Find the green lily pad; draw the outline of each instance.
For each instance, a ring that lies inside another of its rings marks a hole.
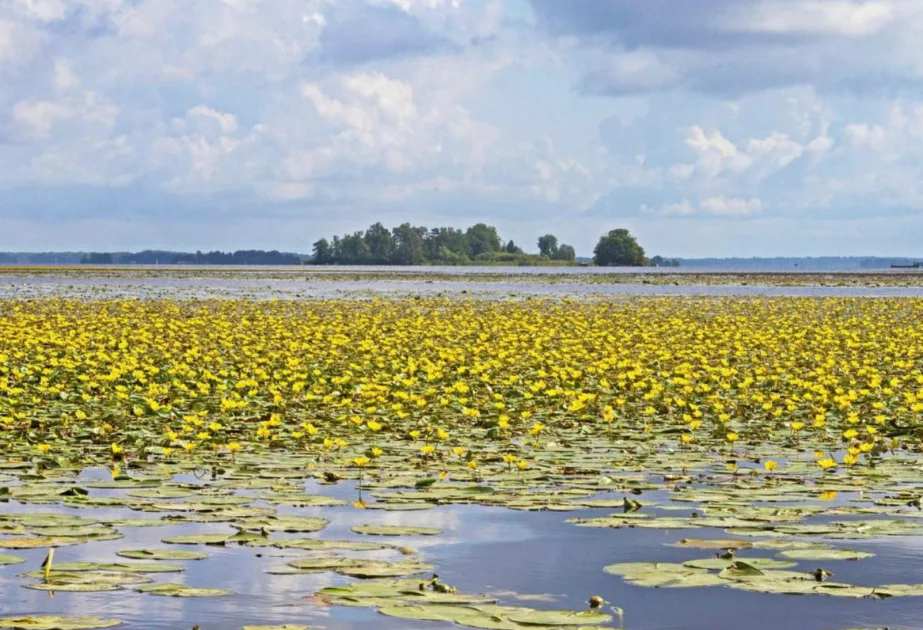
[[[247,541],[259,539],[260,537],[254,534],[201,534],[199,535],[183,535],[166,538],[162,541],[167,544],[177,544],[194,545],[199,544],[215,546],[224,546],[228,544],[239,543],[246,543]]]
[[[150,582],[150,578],[137,574],[120,572],[98,571],[68,571],[52,570],[46,578],[44,571],[40,569],[26,573],[23,577],[44,580],[39,583],[23,585],[28,588],[40,590],[85,591],[99,591],[114,590],[131,585],[144,584]]]
[[[115,627],[124,623],[118,620],[84,616],[44,615],[4,617],[0,618],[0,628],[7,630],[90,630]]]
[[[236,528],[242,530],[261,530],[291,533],[307,533],[320,531],[330,523],[327,519],[315,517],[282,516],[278,517],[272,516],[258,519],[240,521],[231,524]]]
[[[722,570],[728,567],[736,561],[742,560],[749,565],[759,569],[784,569],[794,567],[797,563],[764,558],[747,558],[743,559],[735,558],[726,559],[722,558],[707,558],[709,559],[696,560],[685,562],[683,566],[700,569],[713,570]]]
[[[355,526],[350,529],[355,533],[368,535],[385,536],[432,536],[441,534],[443,530],[435,528],[400,526],[374,525],[369,524]]]
[[[75,562],[57,562],[53,564],[54,571],[69,572],[104,571],[118,573],[163,573],[180,572],[184,570],[182,566],[158,562],[131,562],[117,563]]]
[[[736,539],[704,539],[686,538],[667,546],[686,548],[709,549],[743,549],[753,547],[752,543],[748,541]]]
[[[796,560],[825,561],[843,560],[852,561],[873,557],[874,553],[863,552],[846,549],[814,548],[797,549],[787,550],[780,553],[780,557],[788,558]]]
[[[157,488],[152,488],[136,490],[131,490],[125,493],[128,496],[142,498],[187,498],[194,495],[194,493],[186,489],[171,487],[161,487]]]
[[[58,547],[81,544],[85,540],[78,538],[41,537],[24,537],[22,538],[0,539],[0,548],[11,549],[29,549]]]
[[[603,567],[605,572],[621,576],[630,583],[634,585],[662,588],[686,588],[706,586],[716,586],[724,584],[720,577],[705,570],[686,567],[681,564],[661,563],[621,563]]]
[[[508,619],[515,623],[531,626],[552,626],[557,627],[570,626],[598,625],[611,621],[613,616],[596,611],[587,610],[582,612],[564,611],[539,611],[519,612],[509,615]]]
[[[214,588],[204,588],[190,587],[182,584],[168,583],[159,583],[140,587],[134,590],[138,592],[151,594],[160,596],[177,597],[213,597],[229,595],[232,592],[226,590]]]
[[[282,625],[262,625],[258,626],[252,625],[244,626],[241,630],[310,630],[309,626],[288,624]]]
[[[0,566],[10,565],[25,562],[24,558],[18,556],[6,555],[0,554]]]
[[[208,554],[202,552],[168,549],[133,549],[116,551],[116,555],[127,558],[142,560],[162,560],[183,561],[202,560],[208,558]]]

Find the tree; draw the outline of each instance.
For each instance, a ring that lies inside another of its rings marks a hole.
[[[554,258],[558,250],[558,241],[557,237],[551,234],[547,234],[539,237],[538,242],[539,253],[550,258]]]
[[[616,229],[609,232],[600,239],[594,250],[594,264],[601,266],[644,266],[647,262],[644,250],[638,243],[635,237],[630,234],[627,229]]]
[[[392,234],[395,247],[392,259],[392,263],[403,265],[419,265],[425,261],[426,256],[424,239],[427,233],[427,227],[413,227],[407,222],[393,229]]]
[[[466,232],[466,236],[471,250],[471,255],[476,256],[485,253],[490,253],[499,252],[502,246],[500,238],[495,227],[486,225],[482,222],[468,228]]]
[[[456,263],[468,258],[471,252],[468,240],[464,231],[450,227],[433,228],[426,236],[425,241],[426,252],[428,260]]]
[[[522,254],[525,252],[521,248],[516,245],[512,239],[505,245],[504,250],[505,252],[511,254]]]
[[[665,258],[658,255],[650,259],[650,265],[657,267],[680,267],[681,265],[680,260],[676,259]]]
[[[381,264],[386,264],[390,262],[394,255],[395,249],[395,240],[392,232],[385,227],[379,221],[368,228],[363,237],[372,263]]]
[[[358,231],[350,235],[345,235],[340,239],[338,252],[337,263],[342,264],[365,264],[369,262],[370,254],[367,243],[365,242],[363,232]]]
[[[575,261],[576,257],[575,249],[571,246],[566,244],[563,244],[558,247],[556,253],[551,257],[556,260],[571,262]]]
[[[324,264],[329,264],[333,262],[333,252],[329,242],[324,238],[322,238],[313,244],[313,263],[321,265]]]

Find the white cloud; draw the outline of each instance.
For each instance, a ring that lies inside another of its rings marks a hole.
[[[686,144],[698,154],[697,172],[705,179],[712,179],[727,171],[738,173],[745,171],[752,165],[752,158],[739,150],[737,146],[723,135],[720,131],[716,130],[709,134],[703,129],[697,125],[689,128]]]
[[[761,200],[756,198],[747,199],[741,198],[730,198],[722,196],[718,196],[702,200],[699,205],[702,210],[711,215],[727,217],[741,217],[750,216],[761,213],[763,209],[763,204]]]
[[[12,114],[14,121],[21,125],[29,135],[39,138],[48,136],[57,122],[71,117],[75,114],[70,108],[60,103],[45,101],[21,101],[14,106]]]
[[[14,11],[17,11],[30,18],[45,22],[50,22],[62,19],[67,13],[67,4],[62,0],[12,0],[12,7]]]
[[[850,37],[864,37],[878,32],[893,21],[896,16],[893,3],[888,1],[857,2],[846,0],[831,0],[800,2],[771,0],[752,4],[742,3],[731,10],[731,17],[723,18],[728,29],[743,32],[777,34],[829,34]]]

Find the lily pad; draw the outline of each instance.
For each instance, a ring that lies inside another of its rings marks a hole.
[[[705,539],[685,538],[675,543],[668,545],[669,546],[684,548],[711,549],[743,549],[752,547],[753,545],[750,541],[735,539]]]
[[[214,588],[200,588],[187,586],[183,584],[169,583],[158,583],[140,587],[134,590],[138,592],[161,596],[176,597],[213,597],[229,595],[232,592],[226,590]]]
[[[202,552],[181,550],[165,549],[133,549],[116,551],[116,555],[127,558],[141,560],[162,560],[183,561],[202,560],[208,558],[208,554]]]
[[[0,554],[0,566],[10,565],[25,562],[24,558],[18,556],[6,555]]]
[[[433,528],[402,526],[374,525],[360,525],[350,528],[355,533],[368,535],[387,536],[434,536],[442,533],[442,529]]]
[[[515,623],[532,626],[552,626],[556,627],[567,626],[573,626],[596,625],[606,623],[612,620],[612,616],[596,611],[588,610],[579,612],[567,611],[539,611],[519,612],[509,615],[508,619]]]
[[[722,558],[707,558],[709,559],[696,560],[685,562],[683,566],[700,569],[713,570],[722,570],[728,567],[737,561],[743,560],[749,565],[759,569],[786,569],[796,566],[797,563],[764,558],[744,558],[746,559],[732,558],[728,559]]]
[[[873,557],[876,554],[865,552],[855,551],[847,549],[813,548],[802,548],[798,549],[787,550],[780,553],[780,557],[789,558],[794,560],[827,561],[841,560],[852,561]]]
[[[32,615],[28,616],[0,617],[0,628],[7,630],[89,630],[116,627],[124,623],[118,620],[84,616],[48,615]]]
[[[251,540],[259,539],[259,535],[249,534],[201,534],[199,535],[183,535],[166,538],[162,541],[167,544],[177,544],[194,545],[199,544],[215,546],[224,546],[228,544],[239,543],[244,543]]]

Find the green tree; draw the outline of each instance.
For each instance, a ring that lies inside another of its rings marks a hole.
[[[451,262],[455,264],[468,258],[471,254],[470,245],[464,231],[450,227],[441,227],[430,230],[425,239],[425,245],[428,259],[434,261]]]
[[[402,265],[419,265],[426,261],[424,240],[427,234],[427,227],[413,227],[407,222],[393,229],[392,234],[395,245],[392,262]]]
[[[601,266],[643,266],[647,264],[644,250],[638,243],[635,237],[626,229],[615,229],[601,237],[594,250],[594,264]]]
[[[476,256],[481,254],[499,252],[502,247],[501,240],[495,227],[486,225],[482,222],[468,228],[466,232],[466,236],[471,250],[471,255]]]
[[[576,258],[576,254],[575,250],[572,246],[565,244],[561,244],[557,249],[557,250],[552,257],[555,260],[573,262]]]
[[[332,249],[327,239],[321,238],[313,244],[313,264],[329,264],[334,262]]]
[[[524,252],[519,246],[518,247],[512,239],[504,246],[504,251],[509,254],[523,254]]]
[[[538,243],[539,253],[550,258],[554,258],[558,250],[558,241],[557,237],[551,234],[546,234],[538,238]]]
[[[392,232],[381,223],[377,222],[368,228],[363,236],[372,264],[386,264],[391,261],[394,255],[396,245]]]

